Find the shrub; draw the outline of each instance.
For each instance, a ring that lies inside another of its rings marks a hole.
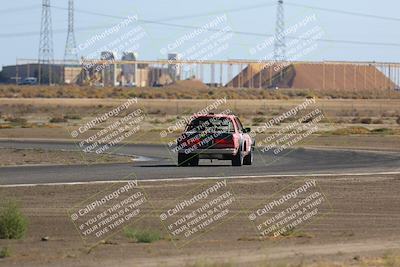
[[[399,124],[400,126],[400,116],[399,116],[396,121],[398,125]]]
[[[61,123],[68,122],[68,119],[64,117],[54,117],[50,119],[49,122],[52,123]]]
[[[21,239],[25,235],[27,228],[28,223],[26,218],[20,211],[18,205],[14,202],[9,201],[6,205],[0,212],[0,239]]]
[[[379,129],[375,129],[370,132],[380,134],[386,134],[391,135],[389,134],[394,134],[394,131],[390,129],[386,128],[377,128]]]
[[[64,116],[64,119],[79,120],[81,119],[81,116],[77,114],[66,114],[68,115]]]
[[[362,118],[360,122],[363,124],[371,124],[372,123],[372,119],[370,118]]]
[[[16,117],[9,117],[4,120],[15,124],[20,124],[20,125],[28,123],[26,122],[28,121],[24,118]]]
[[[151,243],[157,241],[161,239],[161,236],[159,232],[158,231],[150,230],[141,230],[130,228],[125,228],[124,231],[124,233],[126,237],[135,241],[139,243]]]
[[[13,128],[11,125],[7,124],[0,124],[0,129],[6,129]]]
[[[196,260],[195,262],[188,264],[185,265],[185,267],[231,267],[236,266],[229,262],[212,262],[207,260],[201,259],[200,260]],[[260,265],[263,266],[268,267],[271,265]]]
[[[337,129],[331,132],[330,133],[334,135],[356,135],[365,134],[369,134],[370,132],[367,128],[361,127],[347,127],[349,128],[345,128]]]
[[[12,256],[11,255],[11,250],[7,247],[3,247],[0,251],[0,258],[4,258]]]
[[[266,121],[266,118],[262,117],[254,117],[252,120],[253,124],[257,124],[262,123]]]
[[[388,267],[392,267],[399,266],[400,262],[400,256],[398,255],[396,255],[390,252],[387,252],[383,257],[383,266]]]
[[[382,119],[376,119],[371,122],[374,124],[383,124],[384,123]]]
[[[130,239],[134,239],[135,241],[136,237],[136,231],[134,229],[130,228],[126,227],[128,228],[124,228],[124,234],[126,237]]]
[[[284,237],[301,238],[310,238],[314,237],[312,235],[299,230],[297,230],[294,228],[289,228],[289,229],[281,234]]]

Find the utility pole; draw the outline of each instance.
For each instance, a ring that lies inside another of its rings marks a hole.
[[[286,52],[285,33],[284,8],[283,4],[283,0],[278,0],[277,10],[276,25],[275,34],[274,55],[274,59],[277,61],[282,61],[286,60]]]
[[[69,64],[74,63],[78,63],[78,56],[76,46],[76,42],[74,30],[74,2],[73,0],[69,0],[68,3],[68,30],[66,44],[65,49],[64,60],[69,62]]]
[[[53,38],[52,25],[50,0],[42,0],[42,8],[41,29],[40,33],[39,54],[38,58],[39,66],[39,75],[38,79],[40,84],[41,78],[41,65],[46,65],[49,67],[48,72],[48,79],[51,84],[51,65],[54,61]]]

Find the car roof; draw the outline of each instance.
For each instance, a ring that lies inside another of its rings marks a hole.
[[[215,117],[222,118],[228,118],[232,119],[237,117],[235,115],[219,114],[205,114],[203,115],[197,115],[193,117],[196,118],[211,118]]]

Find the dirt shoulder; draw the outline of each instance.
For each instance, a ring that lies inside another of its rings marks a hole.
[[[400,107],[400,99],[317,99],[307,112],[318,109],[323,112],[324,118],[318,122],[316,131],[306,138],[302,138],[295,146],[329,147],[363,149],[386,150],[400,151]],[[9,139],[56,139],[73,140],[71,133],[87,123],[125,103],[127,99],[45,98],[0,98],[0,138]],[[184,131],[179,126],[182,119],[205,108],[215,101],[207,99],[138,99],[137,105],[132,106],[126,113],[135,111],[139,108],[147,116],[137,125],[139,129],[120,142],[154,144],[172,142]],[[269,121],[303,103],[306,99],[283,99],[279,100],[265,99],[227,99],[225,104],[221,105],[215,112],[229,110],[238,115],[244,125],[255,130],[264,125]],[[282,130],[294,127],[291,123],[301,116],[298,115],[272,127],[257,133],[256,144],[261,145],[266,138]],[[126,114],[124,113],[106,122],[88,130],[77,139],[88,138],[101,131]],[[168,129],[168,137],[162,137],[162,133]]]
[[[267,237],[262,239],[248,219],[248,213],[251,208],[265,202],[267,198],[293,182],[301,181],[307,177],[289,178],[236,179],[227,181],[239,204],[231,210],[236,215],[178,249],[176,246],[177,240],[173,240],[160,220],[159,214],[170,204],[176,204],[178,199],[204,183],[217,181],[186,181],[138,182],[145,191],[152,208],[145,208],[146,216],[139,224],[160,233],[162,240],[149,243],[140,243],[133,241],[122,233],[118,233],[92,249],[84,245],[66,210],[111,186],[107,184],[85,185],[70,185],[23,187],[0,187],[1,203],[10,198],[15,199],[19,202],[30,223],[27,237],[22,240],[0,240],[0,247],[8,246],[11,250],[12,256],[0,261],[0,265],[37,266],[95,266],[109,264],[115,266],[218,266],[223,263],[227,266],[279,266],[339,266],[397,266],[384,264],[390,261],[397,261],[400,248],[398,229],[400,229],[400,201],[398,197],[398,189],[400,185],[400,175],[382,175],[375,176],[316,178],[318,185],[330,204],[330,208],[321,208],[319,217],[306,224],[296,227],[296,233],[280,238]],[[48,236],[50,241],[40,241],[43,236]]]
[[[332,135],[328,136],[322,135],[314,135],[295,145],[295,147],[335,148],[348,149],[361,149],[383,151],[400,151],[400,135],[354,135],[348,136]],[[18,129],[4,129],[0,131],[0,140],[36,140],[72,142],[67,133],[64,129],[26,129],[20,128]],[[158,131],[140,131],[138,137],[126,143],[137,144],[165,144],[165,140],[162,140]],[[262,140],[268,136],[261,134],[257,136],[257,140]]]
[[[0,148],[0,167],[10,166],[33,165],[66,165],[102,163],[117,163],[130,162],[132,161],[132,157],[121,156],[108,154],[101,155],[101,157],[92,153],[87,153],[83,154],[76,151],[57,151],[38,149],[24,149],[4,148]]]

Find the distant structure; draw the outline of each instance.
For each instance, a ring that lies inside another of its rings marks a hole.
[[[171,77],[173,81],[176,81],[181,79],[181,65],[179,64],[168,64],[168,73],[170,77]],[[173,62],[181,59],[179,53],[169,53],[168,55],[168,59],[169,63],[173,63]]]
[[[285,35],[284,31],[285,31],[284,10],[283,4],[283,0],[278,0],[277,12],[276,23],[275,35],[274,54],[274,59],[277,61],[282,61],[286,60],[286,50]]]
[[[136,84],[136,74],[137,64],[122,64],[121,69],[122,67],[122,77],[123,77],[122,81],[122,85],[125,86],[135,86]],[[138,54],[134,52],[123,52],[121,60],[126,61],[133,61],[133,62],[137,60]]]
[[[74,2],[73,0],[69,0],[68,3],[68,28],[66,44],[65,49],[64,60],[69,62],[69,64],[78,63],[78,56],[76,46],[76,42],[74,30]]]
[[[51,9],[50,0],[43,0],[42,5],[41,31],[40,32],[39,55],[39,64],[50,64],[54,61],[53,38],[52,26]]]
[[[117,53],[113,51],[104,51],[102,52],[101,53],[101,59],[107,61],[107,64],[103,65],[101,69],[102,69],[102,71],[103,83],[102,81],[103,86],[114,86],[118,85],[117,81],[116,66],[114,63],[116,61],[117,57]]]
[[[336,90],[351,90],[355,91],[370,90],[385,90],[397,88],[395,73],[400,70],[389,65],[383,67],[382,65],[360,64],[349,62],[294,62],[288,65],[281,65],[277,63],[267,66],[260,64],[250,64],[226,84],[227,87],[242,88],[271,88],[275,89],[280,88],[312,89],[317,91]]]

